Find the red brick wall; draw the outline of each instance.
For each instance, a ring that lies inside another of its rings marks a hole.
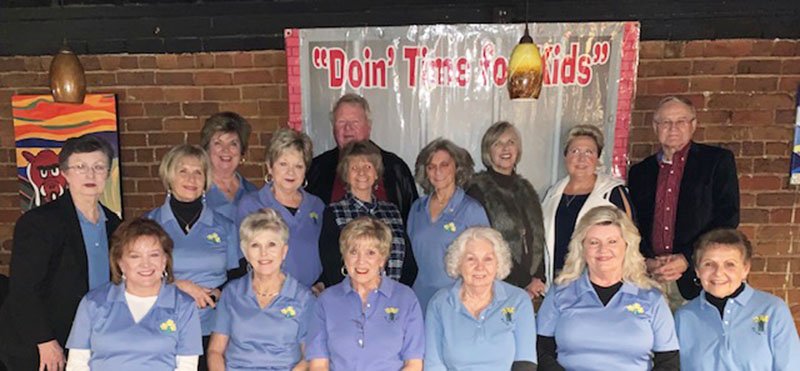
[[[679,42],[642,42],[636,104],[632,119],[630,158],[636,162],[654,150],[655,137],[649,124],[654,106],[661,97],[668,94],[685,95],[699,107],[697,141],[722,144],[736,154],[742,194],[742,228],[756,243],[756,254],[750,279],[755,286],[775,293],[790,304],[796,319],[800,319],[800,201],[797,188],[788,184],[789,157],[793,133],[795,89],[800,81],[800,42],[793,40],[722,40]],[[81,57],[92,92],[113,92],[118,95],[122,153],[125,216],[138,215],[162,202],[163,192],[157,173],[158,160],[170,146],[187,141],[197,143],[203,119],[218,110],[234,110],[248,118],[255,127],[243,174],[256,181],[263,175],[264,146],[273,130],[287,121],[285,57],[282,51],[207,53],[171,55],[106,55]],[[10,103],[10,96],[15,93],[47,93],[49,57],[0,57],[0,247],[0,272],[7,273],[13,224],[19,214]]]

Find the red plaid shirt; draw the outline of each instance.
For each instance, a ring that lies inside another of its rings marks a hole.
[[[673,154],[671,163],[664,162],[663,153],[659,153],[659,171],[657,181],[654,215],[652,234],[652,242],[653,250],[656,256],[667,255],[673,253],[674,230],[676,217],[676,211],[680,190],[680,186],[690,144],[686,145],[683,149]]]

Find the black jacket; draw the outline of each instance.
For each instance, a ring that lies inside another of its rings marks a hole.
[[[408,167],[402,159],[393,153],[381,149],[384,170],[383,177],[383,184],[386,190],[388,201],[394,203],[400,211],[405,224],[407,219],[411,206],[418,196],[414,178]],[[326,205],[330,204],[333,185],[336,175],[336,169],[339,159],[339,148],[337,147],[321,154],[313,159],[306,177],[308,184],[305,190],[320,198]]]
[[[701,288],[694,281],[696,277],[693,260],[694,244],[703,233],[720,227],[735,228],[739,225],[740,209],[738,178],[733,154],[729,150],[717,147],[692,142],[688,152],[679,192],[674,231],[673,252],[684,254],[690,266],[677,282],[682,296],[689,300],[699,295]],[[652,243],[652,232],[659,165],[656,155],[652,155],[630,168],[628,181],[630,194],[638,216],[638,226],[642,236],[640,247],[642,254],[649,258],[654,257]]]
[[[88,267],[86,251],[76,209],[73,203],[70,192],[66,192],[63,196],[54,201],[28,211],[19,218],[14,229],[13,248],[10,266],[10,279],[9,294],[0,312],[0,351],[20,357],[35,357],[38,353],[37,344],[55,339],[64,347],[70,331],[75,313],[81,298],[88,292]],[[106,219],[106,230],[109,238],[121,221],[116,214],[102,206]]]

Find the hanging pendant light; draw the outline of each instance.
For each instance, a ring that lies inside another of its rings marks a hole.
[[[51,91],[55,102],[64,103],[75,103],[82,104],[86,93],[86,81],[83,67],[76,55],[65,45],[56,55],[51,62],[49,75]]]
[[[543,61],[541,55],[537,46],[530,35],[527,22],[524,33],[518,44],[513,50],[509,61],[508,80],[507,85],[509,93],[511,99],[538,99],[541,89],[543,81]]]

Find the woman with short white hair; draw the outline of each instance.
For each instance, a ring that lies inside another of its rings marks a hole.
[[[630,218],[616,206],[602,206],[591,209],[578,223],[570,244],[564,267],[549,291],[538,313],[538,327],[537,349],[541,370],[581,369],[586,370],[679,370],[678,342],[672,315],[658,284],[647,276],[644,258],[639,251],[640,235]]]
[[[526,291],[503,281],[513,268],[510,249],[498,231],[487,227],[471,227],[460,234],[449,247],[445,259],[445,267],[448,275],[457,280],[454,284],[438,291],[429,302],[426,318],[426,343],[425,370],[536,370],[536,327],[532,303]]]

